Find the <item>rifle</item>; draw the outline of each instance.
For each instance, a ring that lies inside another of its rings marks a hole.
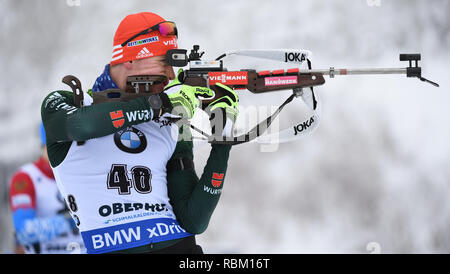
[[[200,46],[194,45],[188,56],[186,49],[177,49],[169,50],[166,55],[166,60],[169,65],[177,67],[183,67],[189,64],[189,69],[184,71],[184,83],[195,86],[205,86],[211,88],[216,92],[216,96],[211,100],[202,101],[203,108],[212,101],[223,95],[219,90],[215,89],[214,84],[219,82],[234,89],[245,89],[255,94],[291,89],[293,93],[274,113],[247,133],[228,140],[213,140],[212,143],[240,144],[251,141],[262,135],[282,109],[296,97],[301,97],[310,109],[314,111],[314,115],[310,117],[291,128],[276,133],[278,141],[288,141],[300,138],[304,135],[313,131],[319,124],[318,103],[313,88],[325,83],[324,74],[332,78],[338,75],[365,75],[388,74],[402,74],[408,77],[415,77],[434,86],[439,87],[438,84],[423,77],[418,63],[421,59],[421,54],[400,54],[400,61],[409,61],[409,66],[405,68],[373,68],[351,69],[336,69],[332,66],[328,69],[312,69],[312,64],[310,58],[312,52],[305,50],[240,50],[224,53],[212,61],[201,61],[204,52],[199,52]],[[308,70],[302,70],[298,68],[260,71],[245,69],[238,71],[228,71],[223,65],[223,58],[230,55],[246,56],[272,60],[288,63],[302,64],[306,62],[308,66]],[[270,142],[271,134],[265,140],[259,137],[258,143]],[[191,125],[192,128],[210,139],[211,137]]]
[[[408,77],[416,77],[437,87],[440,86],[436,83],[431,81],[421,76],[421,68],[417,65],[421,58],[421,54],[400,54],[400,61],[409,61],[409,67],[403,68],[373,68],[351,69],[335,69],[333,66],[328,69],[311,69],[311,62],[309,58],[312,52],[304,50],[239,50],[226,53],[221,55],[213,61],[202,61],[201,58],[205,52],[198,52],[200,47],[195,44],[189,55],[185,49],[173,49],[168,51],[166,55],[166,60],[170,66],[181,67],[189,65],[189,69],[185,71],[185,76],[184,83],[191,85],[196,85],[210,87],[216,83],[220,82],[235,89],[246,89],[253,93],[262,93],[281,90],[292,89],[298,89],[317,86],[325,84],[324,74],[333,79],[336,75],[365,75],[388,74],[404,74]],[[284,70],[260,71],[245,69],[238,71],[228,71],[224,68],[222,59],[230,55],[236,55],[253,57],[278,61],[288,63],[296,63],[301,64],[306,61],[310,69],[301,71],[297,68]]]
[[[346,68],[336,69],[332,66],[328,69],[312,69],[311,52],[307,50],[287,50],[283,49],[267,50],[237,50],[222,54],[214,60],[200,60],[205,52],[199,52],[200,46],[195,44],[188,55],[186,49],[173,49],[168,51],[165,57],[168,64],[175,67],[184,67],[189,65],[188,69],[184,70],[180,80],[187,85],[208,87],[215,91],[214,99],[202,100],[202,110],[210,103],[224,95],[214,84],[221,83],[235,89],[244,89],[256,94],[284,90],[292,90],[292,94],[278,108],[275,112],[257,125],[246,134],[221,140],[211,136],[182,119],[180,120],[187,124],[193,129],[205,136],[210,143],[230,144],[235,145],[252,141],[257,138],[259,143],[269,142],[273,134],[268,136],[264,139],[262,135],[285,106],[297,97],[301,97],[306,104],[315,114],[291,128],[276,133],[279,142],[293,140],[313,131],[319,124],[318,103],[313,87],[325,84],[324,76],[327,75],[331,78],[342,75],[364,75],[399,74],[417,78],[434,86],[439,87],[437,83],[424,78],[420,67],[418,63],[421,59],[421,54],[400,54],[399,61],[409,61],[409,66],[401,68],[370,68],[350,69]],[[154,93],[149,90],[149,86],[159,85],[165,81],[165,77],[151,75],[153,76],[128,76],[126,91],[114,90],[108,90],[94,93],[94,103],[117,100],[126,101],[139,96],[149,96]],[[302,69],[298,68],[273,70],[257,71],[253,69],[244,69],[237,71],[229,71],[224,67],[223,58],[233,55],[252,57],[302,65],[306,62],[308,69]]]

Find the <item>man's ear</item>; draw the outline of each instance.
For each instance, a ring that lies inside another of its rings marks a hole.
[[[132,69],[132,62],[134,61],[128,61],[123,63],[124,67],[128,70]]]

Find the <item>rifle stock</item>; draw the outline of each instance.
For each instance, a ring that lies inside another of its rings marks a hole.
[[[257,94],[276,91],[297,89],[311,87],[321,85],[325,83],[325,80],[322,73],[300,73],[298,72],[294,73],[284,72],[283,74],[265,73],[262,74],[255,71],[246,71],[246,84],[241,83],[237,84],[227,84],[226,78],[221,78],[224,79],[222,83],[234,89],[246,89],[253,93]],[[105,102],[126,101],[142,96],[148,97],[155,93],[138,93],[130,92],[131,88],[127,89],[127,91],[123,91],[118,89],[112,89],[94,93],[94,104]],[[194,75],[190,75],[188,74],[184,80],[184,84],[195,86],[208,87],[215,91],[215,98],[207,100],[202,100],[202,109],[206,108],[208,104],[224,95],[220,88],[210,83],[210,79],[208,76],[208,71],[198,72]],[[222,72],[226,75],[235,72]]]
[[[257,94],[276,91],[298,89],[321,85],[325,83],[325,80],[322,73],[312,73],[308,74],[296,72],[297,73],[290,73],[286,72],[278,74],[268,73],[264,74],[260,74],[255,71],[247,71],[247,84],[228,84],[224,75],[235,73],[233,72],[223,72],[222,83],[234,89],[246,89],[253,93]],[[216,95],[213,99],[201,101],[204,109],[208,104],[224,95],[222,91],[213,84],[209,84],[210,78],[208,78],[208,73],[206,70],[201,77],[198,71],[195,76],[187,75],[184,83],[193,86],[209,87],[214,90]]]

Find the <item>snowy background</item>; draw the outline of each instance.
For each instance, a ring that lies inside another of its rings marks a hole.
[[[111,57],[113,33],[123,17],[131,13],[150,10],[176,22],[179,30],[179,47],[190,49],[195,43],[207,52],[204,57],[212,59],[224,52],[235,49],[259,49],[294,48],[311,50],[314,54],[313,64],[314,68],[343,67],[405,67],[398,59],[398,53],[422,53],[423,75],[439,83],[440,88],[403,76],[351,76],[326,79],[327,83],[316,90],[322,101],[322,124],[312,135],[297,142],[278,145],[272,152],[266,152],[257,144],[246,144],[232,149],[224,191],[207,231],[197,238],[207,253],[370,253],[374,245],[381,253],[448,253],[450,249],[450,168],[450,98],[448,65],[450,61],[450,0],[352,0],[266,1],[262,0],[194,1],[160,1],[52,0],[1,0],[0,19],[1,57],[0,78],[0,252],[11,252],[13,234],[6,190],[9,179],[15,168],[40,156],[38,128],[40,117],[40,104],[45,95],[52,90],[66,88],[61,82],[63,76],[70,74],[78,76],[87,90]],[[242,106],[265,103],[278,105],[289,95],[288,91],[258,96],[243,92],[240,98]],[[280,123],[284,126],[304,112],[302,103],[298,100],[287,108]],[[197,145],[195,149],[196,170],[200,176],[209,152],[209,145]],[[252,59],[246,65],[258,69],[283,67]],[[243,60],[226,60],[228,69],[239,69]]]

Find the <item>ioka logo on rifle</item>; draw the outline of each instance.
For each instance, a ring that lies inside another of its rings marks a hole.
[[[296,52],[285,52],[285,62],[302,62],[306,60],[305,54],[304,53]]]
[[[119,128],[123,126],[125,121],[124,119],[124,115],[122,110],[117,110],[119,111],[113,111],[109,113],[111,119],[114,127],[117,128]]]
[[[247,85],[248,81],[247,72],[235,71],[233,72],[209,72],[208,74],[209,78],[209,82],[211,85],[217,83],[221,83],[227,85]]]
[[[295,126],[294,127],[294,135],[296,135],[304,130],[306,130],[308,128],[315,122],[314,117],[313,115],[309,120],[304,121],[304,122],[299,124]]]

